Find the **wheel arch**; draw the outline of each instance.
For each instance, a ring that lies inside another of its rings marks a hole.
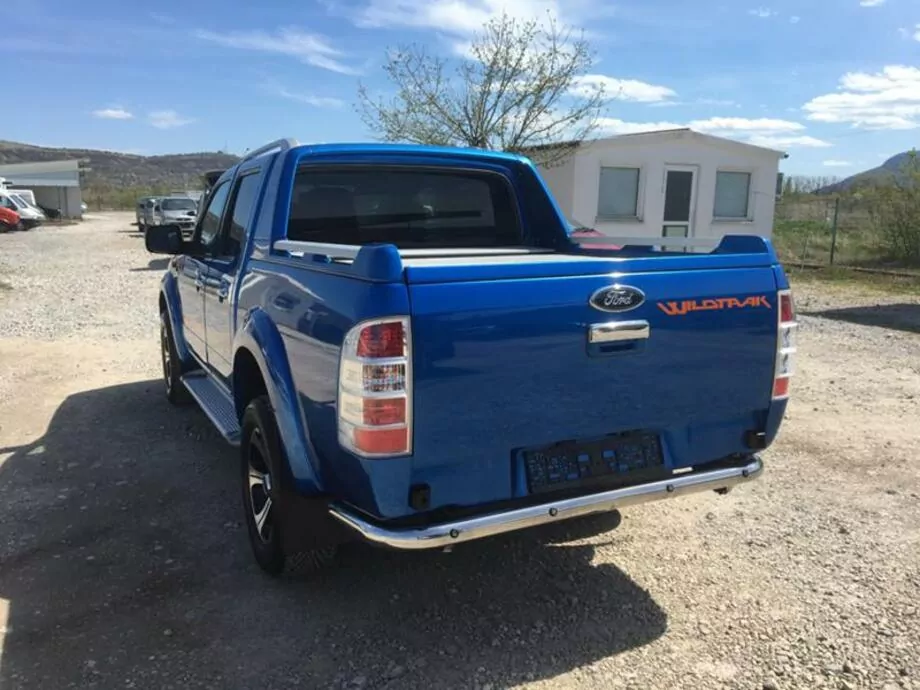
[[[159,309],[160,313],[166,312],[168,317],[177,353],[184,364],[188,364],[191,360],[191,353],[185,340],[182,325],[181,303],[175,278],[171,273],[165,273],[159,295]]]
[[[299,494],[317,495],[322,493],[317,455],[311,443],[282,338],[275,325],[265,313],[257,308],[246,314],[235,338],[232,379],[234,404],[240,420],[248,404],[256,395],[267,394],[275,417],[291,477]]]

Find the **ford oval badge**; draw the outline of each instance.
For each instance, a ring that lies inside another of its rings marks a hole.
[[[619,285],[614,285],[599,289],[592,294],[589,301],[590,305],[596,309],[606,312],[626,312],[637,308],[645,302],[645,294],[640,290],[631,286]]]

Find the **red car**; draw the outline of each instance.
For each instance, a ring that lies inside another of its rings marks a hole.
[[[8,231],[21,229],[21,217],[17,212],[0,206],[0,232],[4,232]]]

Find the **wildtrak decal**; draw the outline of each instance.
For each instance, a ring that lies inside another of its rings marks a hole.
[[[666,314],[670,316],[684,315],[691,312],[744,308],[772,308],[766,295],[748,297],[743,300],[735,297],[727,297],[697,300],[688,300],[664,302],[658,302],[657,306]]]

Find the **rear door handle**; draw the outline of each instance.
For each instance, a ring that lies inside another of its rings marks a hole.
[[[614,322],[599,324],[592,324],[589,328],[588,339],[590,343],[608,343],[649,339],[650,335],[650,326],[648,321],[642,320]]]

